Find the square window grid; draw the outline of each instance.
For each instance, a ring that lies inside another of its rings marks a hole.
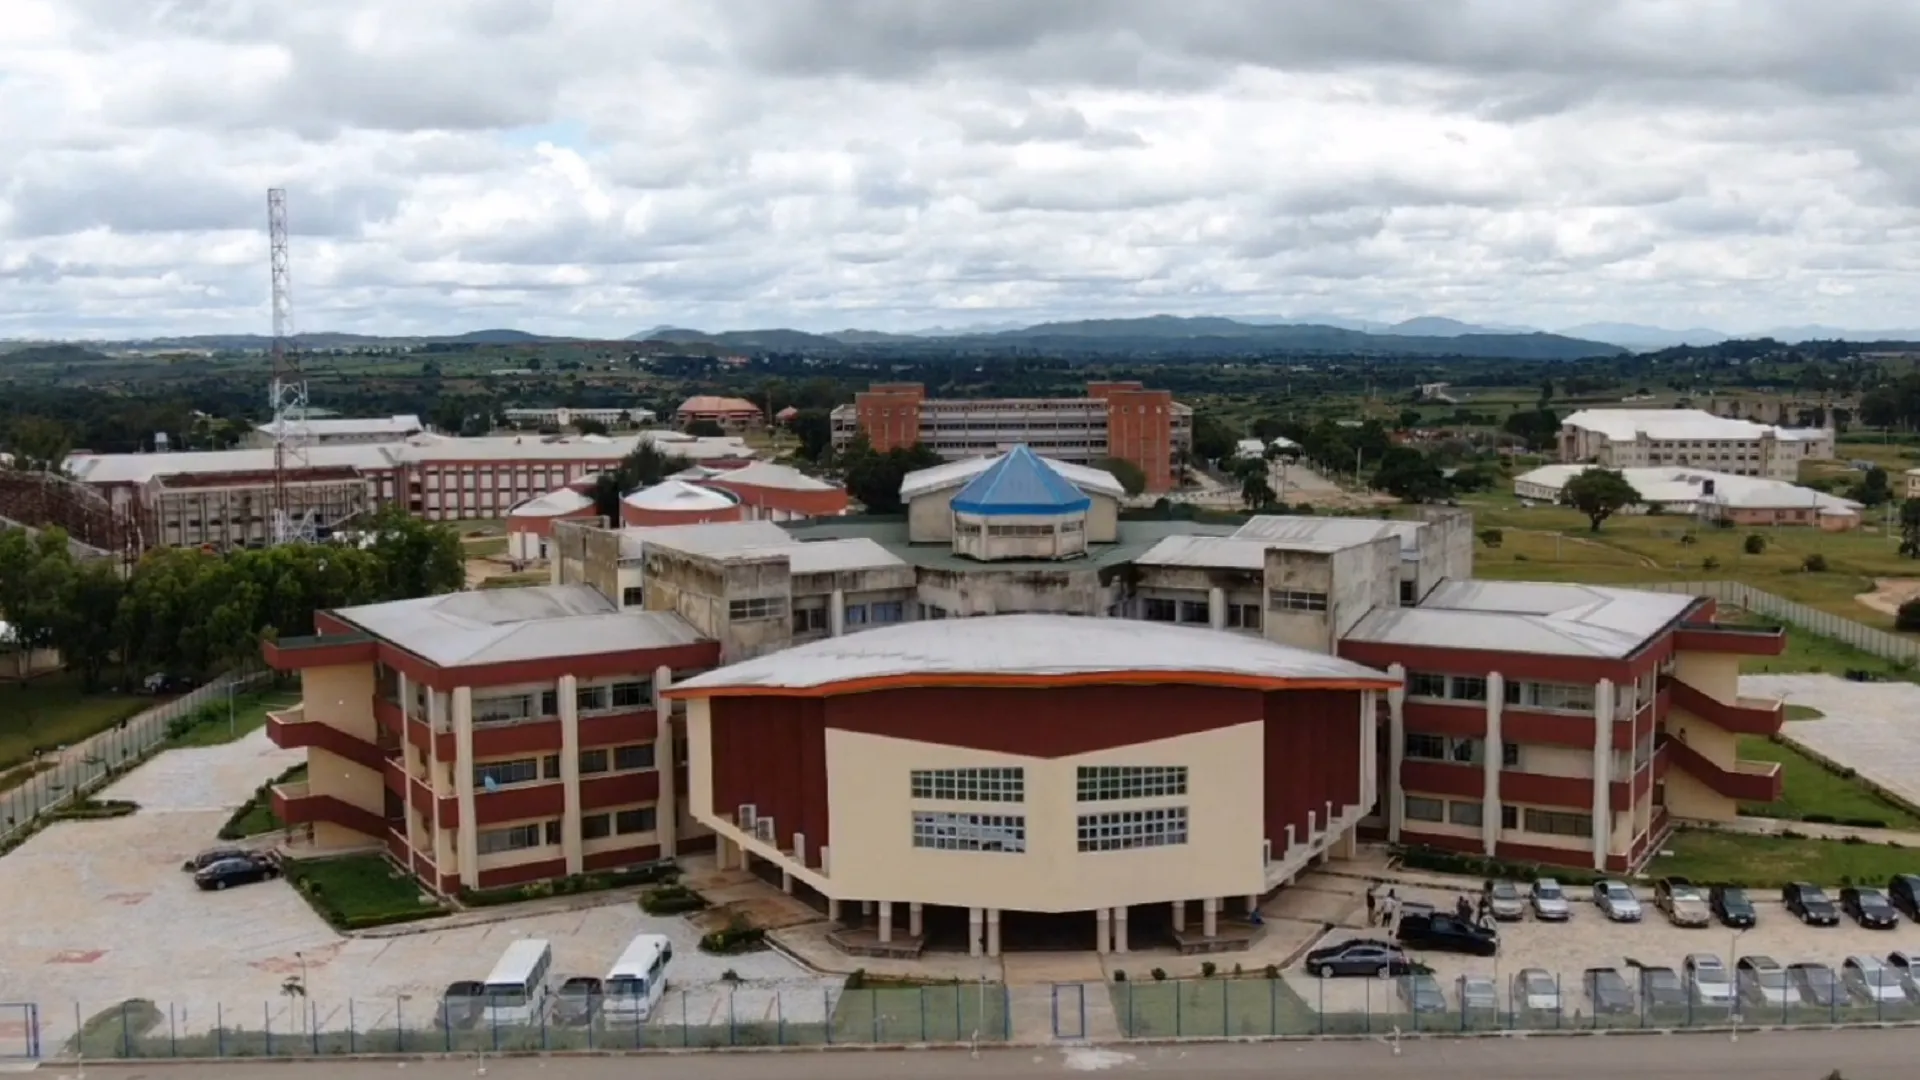
[[[1105,813],[1079,816],[1077,824],[1078,850],[1082,852],[1101,852],[1163,846],[1184,845],[1188,839],[1188,812],[1186,806]]]
[[[1002,768],[985,768],[913,770],[910,775],[910,793],[912,798],[978,802],[1024,802],[1024,769],[1018,767]]]
[[[1183,766],[1146,766],[1142,767],[1110,766],[1093,767],[1081,766],[1077,772],[1077,797],[1079,801],[1096,801],[1183,796],[1188,792],[1188,768]]]
[[[913,847],[932,850],[1022,853],[1026,851],[1026,828],[1024,816],[915,811],[912,820]]]

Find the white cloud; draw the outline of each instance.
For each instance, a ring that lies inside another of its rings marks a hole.
[[[290,189],[299,327],[373,332],[455,332],[484,325],[613,336],[651,325],[916,328],[925,325],[1177,312],[1261,315],[1320,312],[1387,318],[1431,313],[1558,327],[1601,319],[1752,329],[1788,322],[1909,326],[1920,240],[1920,116],[1911,109],[1920,9],[1903,0],[1726,0],[1678,5],[1639,0],[1071,0],[720,0],[702,5],[650,0],[339,0],[303,5],[250,0],[12,0],[0,41],[0,336],[228,332],[266,327],[264,188]]]

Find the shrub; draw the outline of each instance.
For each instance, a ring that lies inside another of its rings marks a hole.
[[[724,971],[721,976],[721,981],[730,984],[738,984],[743,980],[734,969],[729,968]]]
[[[1113,973],[1112,977],[1114,982],[1127,982],[1127,974],[1124,970],[1116,969]]]
[[[1802,568],[1805,572],[1816,573],[1825,573],[1828,569],[1828,561],[1822,553],[1813,553],[1806,556],[1802,562]]]
[[[1213,978],[1217,972],[1217,965],[1211,961],[1204,961],[1201,966],[1201,972],[1202,978]]]
[[[708,906],[706,899],[696,892],[678,883],[657,885],[641,894],[639,906],[650,915],[666,915],[683,914],[701,910]]]
[[[131,815],[139,809],[138,804],[127,800],[107,800],[87,799],[48,814],[45,819],[53,821],[74,820],[98,820]]]
[[[1714,556],[1708,556],[1702,562],[1702,566],[1703,570],[1708,571],[1718,570],[1721,565],[1720,560]]]
[[[701,951],[716,955],[736,955],[766,949],[765,929],[753,926],[737,915],[725,928],[708,933],[701,938],[698,946]]]
[[[859,968],[848,975],[844,983],[844,990],[854,991],[867,988],[868,975],[864,968]]]
[[[1498,528],[1485,528],[1478,533],[1478,537],[1484,545],[1491,549],[1501,547],[1504,540],[1503,530]]]
[[[1280,970],[1277,964],[1269,963],[1264,970],[1264,977],[1269,980],[1278,980],[1281,976]]]
[[[1764,553],[1766,546],[1766,539],[1761,534],[1750,534],[1744,539],[1743,548],[1746,554],[1759,555]]]
[[[1165,981],[1167,978],[1167,973],[1163,968],[1155,967],[1150,972],[1152,978],[1156,981]]]
[[[1920,632],[1920,597],[1903,602],[1896,611],[1895,626],[1897,630],[1905,632]]]

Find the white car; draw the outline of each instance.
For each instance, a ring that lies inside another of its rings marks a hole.
[[[1877,958],[1863,955],[1852,955],[1844,961],[1841,972],[1842,981],[1853,998],[1869,1005],[1878,1006],[1893,1004],[1905,1005],[1908,1001],[1905,987],[1899,973]]]
[[[1712,954],[1699,953],[1687,956],[1683,964],[1683,972],[1692,1000],[1700,1006],[1711,1008],[1730,1008],[1734,1000],[1733,983],[1727,968],[1720,958]]]
[[[1512,1000],[1518,1007],[1531,1012],[1558,1012],[1560,1007],[1559,987],[1553,976],[1543,969],[1527,968],[1517,973],[1513,980]]]
[[[1543,921],[1568,921],[1571,916],[1571,908],[1559,883],[1553,879],[1543,878],[1535,882],[1530,893],[1530,900],[1536,919]]]
[[[1736,966],[1739,994],[1746,1005],[1782,1009],[1799,1004],[1799,995],[1788,979],[1784,967],[1771,957],[1763,955],[1750,955],[1739,958]]]
[[[1627,884],[1616,880],[1602,880],[1593,885],[1593,901],[1607,918],[1616,922],[1639,922],[1643,916],[1643,909],[1637,896]]]

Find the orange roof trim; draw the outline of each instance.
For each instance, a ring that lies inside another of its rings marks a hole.
[[[679,688],[668,688],[663,696],[684,699],[723,697],[823,697],[891,689],[916,688],[1009,687],[1050,688],[1102,685],[1155,685],[1177,682],[1201,686],[1256,690],[1389,690],[1402,684],[1397,680],[1386,678],[1375,679],[1291,678],[1169,670],[1165,671],[1127,671],[1048,674],[945,673],[888,675],[838,681],[803,687],[751,685]]]

